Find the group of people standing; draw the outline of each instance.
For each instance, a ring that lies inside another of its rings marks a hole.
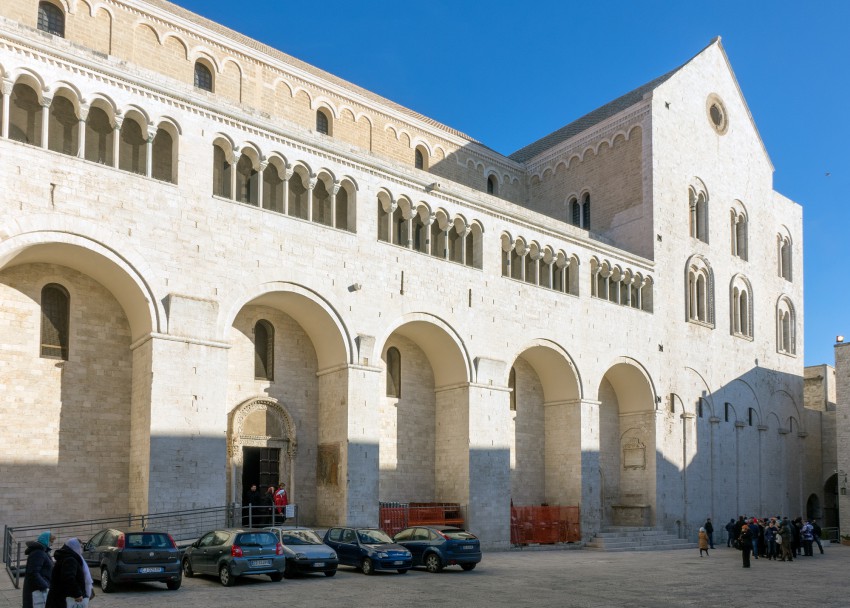
[[[27,560],[23,588],[23,608],[86,608],[90,600],[94,597],[93,582],[88,566],[82,555],[82,546],[78,538],[71,538],[51,556],[52,545],[57,538],[49,531],[40,533],[36,541],[28,541],[25,553]]]
[[[257,484],[252,484],[243,501],[243,526],[260,527],[277,523],[284,523],[286,519],[286,507],[289,501],[285,483],[281,482],[276,489],[274,485],[269,485],[265,492],[259,492]]]
[[[727,546],[734,546],[742,551],[743,568],[749,568],[751,555],[756,559],[760,557],[780,561],[793,561],[793,557],[806,556],[813,556],[813,545],[817,544],[821,554],[824,553],[820,538],[822,531],[815,519],[804,520],[800,517],[790,521],[789,517],[749,518],[740,515],[737,522],[733,517],[726,526],[729,536]]]

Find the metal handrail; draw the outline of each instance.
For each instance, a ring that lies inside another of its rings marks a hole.
[[[4,565],[15,587],[19,587],[20,577],[25,569],[24,548],[27,541],[34,540],[40,532],[48,530],[60,540],[78,536],[83,542],[103,528],[122,526],[143,530],[153,528],[158,528],[170,533],[179,547],[185,547],[204,533],[215,528],[241,525],[241,505],[233,503],[229,505],[196,509],[143,514],[130,514],[96,519],[46,523],[10,527],[4,525],[3,546],[3,559]]]

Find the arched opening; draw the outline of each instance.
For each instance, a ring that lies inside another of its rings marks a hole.
[[[61,37],[65,37],[65,16],[64,12],[61,8],[50,2],[41,1],[38,6],[37,28],[42,31]]]
[[[653,387],[644,370],[633,361],[624,359],[610,367],[603,377],[598,390],[599,410],[599,422],[600,466],[602,490],[603,525],[655,525],[656,472],[655,403]]]
[[[276,162],[270,162],[263,172],[263,196],[262,207],[279,213],[283,212],[284,201],[283,196],[283,180],[281,176],[281,172]]]
[[[308,195],[304,177],[300,171],[296,169],[288,181],[288,215],[302,219],[308,219]]]
[[[110,166],[114,166],[113,149],[114,151],[113,138],[115,133],[110,116],[105,110],[97,106],[92,106],[89,110],[86,120],[85,145],[85,159]]]
[[[806,505],[806,516],[808,520],[817,519],[821,519],[823,515],[821,509],[821,503],[819,497],[813,493],[808,497]]]
[[[177,135],[171,124],[164,123],[158,128],[152,143],[152,178],[171,183],[176,183],[177,179]]]
[[[821,528],[837,528],[839,525],[839,497],[838,474],[834,473],[826,480],[823,491],[824,499]]]
[[[324,225],[329,226],[333,226],[333,220],[331,204],[331,196],[327,186],[323,179],[318,179],[313,190],[313,200],[312,221]]]
[[[316,131],[321,134],[326,135],[332,135],[331,128],[332,121],[329,112],[323,108],[316,111]]]
[[[212,70],[204,63],[200,61],[196,61],[194,68],[194,87],[209,92],[213,92],[214,88],[214,83]]]
[[[225,198],[231,198],[231,176],[233,169],[231,161],[231,151],[229,147],[225,148],[223,144],[215,143],[213,146],[214,155],[213,162],[213,195]]]
[[[48,126],[48,148],[53,151],[73,156],[77,155],[79,144],[79,122],[74,105],[68,98],[61,96],[55,96],[50,106]]]
[[[9,139],[37,146],[41,145],[42,137],[47,134],[41,134],[42,114],[43,109],[35,90],[26,84],[20,82],[15,84],[12,90],[9,107]]]
[[[142,175],[146,175],[146,148],[147,136],[140,123],[128,117],[124,119],[121,127],[119,140],[119,168],[126,171]]]
[[[236,167],[236,200],[240,202],[250,204],[255,206],[259,204],[258,198],[259,190],[258,186],[259,174],[255,167],[254,159],[247,154],[243,153],[237,162]]]

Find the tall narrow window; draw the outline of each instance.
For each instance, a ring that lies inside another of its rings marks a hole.
[[[512,367],[509,376],[509,380],[508,387],[510,390],[510,411],[516,411],[517,407],[516,402],[516,372],[514,367]]]
[[[590,197],[589,193],[585,194],[582,205],[582,227],[587,230],[590,230],[591,224],[591,208]]]
[[[415,169],[424,169],[425,167],[424,156],[420,148],[415,149]]]
[[[65,16],[63,11],[55,5],[49,2],[40,2],[38,8],[38,19],[37,28],[42,31],[61,37],[65,36]]]
[[[41,340],[40,357],[68,360],[70,299],[66,289],[59,284],[48,284],[41,291]]]
[[[708,201],[707,194],[702,190],[697,191],[692,187],[689,191],[689,228],[690,236],[706,243],[709,243],[708,234]]]
[[[577,200],[578,199],[572,199],[570,203],[571,221],[572,225],[579,227],[581,227],[581,208]]]
[[[196,62],[194,68],[194,86],[199,89],[211,92],[213,91],[213,83],[212,72],[207,66],[200,62]]]
[[[390,347],[387,351],[386,358],[387,371],[386,376],[386,397],[401,398],[401,357],[398,349],[394,347]]]
[[[493,195],[498,195],[498,181],[495,175],[490,175],[487,180],[487,193]]]
[[[791,355],[796,355],[796,325],[795,310],[792,303],[787,297],[782,296],[777,304],[776,317],[777,325],[777,349],[779,352]]]
[[[778,252],[779,274],[781,277],[788,281],[792,281],[792,265],[791,242],[789,237],[780,235],[778,239]]]
[[[233,167],[229,161],[227,152],[217,144],[214,144],[213,175],[213,195],[227,198],[231,198],[231,174]]]
[[[732,411],[732,407],[731,403],[726,402],[725,404],[724,413],[725,421],[729,423],[730,419]]]
[[[328,116],[325,111],[319,110],[316,113],[316,132],[326,135],[330,135],[330,124]]]
[[[256,379],[273,380],[274,356],[274,328],[267,320],[259,320],[254,327],[255,376]]]
[[[755,412],[753,408],[749,408],[748,411],[748,424],[749,426],[753,426],[755,417]]]
[[[714,326],[714,289],[713,272],[705,259],[700,256],[692,256],[689,260],[687,268],[687,277],[688,285],[686,309],[687,313],[687,319],[692,322],[696,322],[711,326]],[[730,298],[734,298],[730,290]]]

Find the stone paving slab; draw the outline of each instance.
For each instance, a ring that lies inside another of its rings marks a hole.
[[[185,579],[182,589],[169,593],[162,584],[144,584],[125,587],[113,594],[97,593],[92,608],[125,608],[171,606],[186,608],[272,608],[360,608],[458,606],[473,608],[525,607],[627,608],[660,607],[765,608],[795,606],[850,607],[850,585],[846,584],[850,565],[850,546],[826,545],[825,554],[784,563],[753,559],[751,569],[742,569],[740,552],[724,547],[711,551],[709,557],[700,558],[697,551],[676,550],[639,553],[610,553],[583,551],[515,551],[486,553],[480,566],[470,573],[451,567],[438,575],[416,570],[404,575],[381,573],[369,577],[343,566],[335,577],[313,576],[273,583],[266,576],[243,579],[233,588],[224,588],[212,577]],[[21,607],[21,595],[3,571],[0,575],[0,608]]]

